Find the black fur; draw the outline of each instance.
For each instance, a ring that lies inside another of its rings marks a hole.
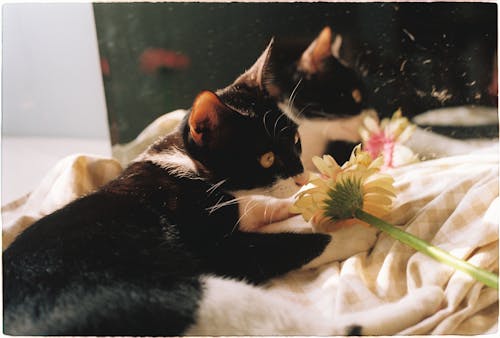
[[[358,325],[354,325],[348,328],[347,336],[361,336],[362,334],[362,327]]]

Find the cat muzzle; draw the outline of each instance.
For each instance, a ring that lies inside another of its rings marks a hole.
[[[293,177],[294,181],[295,182],[297,186],[302,186],[308,183],[309,177],[309,173],[308,171],[304,171],[304,172]]]

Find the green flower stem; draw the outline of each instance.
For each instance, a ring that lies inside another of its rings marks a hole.
[[[355,217],[372,225],[384,232],[388,234],[395,239],[421,252],[438,261],[468,274],[477,280],[492,288],[498,289],[498,276],[493,273],[477,267],[463,260],[457,258],[445,251],[409,233],[399,229],[392,225],[366,212],[358,208],[354,213]]]

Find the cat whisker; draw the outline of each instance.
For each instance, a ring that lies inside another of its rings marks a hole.
[[[304,78],[300,78],[292,91],[288,101],[288,111],[292,111],[293,105],[293,103],[297,94],[297,90],[303,79]]]
[[[276,129],[279,121],[283,116],[287,116],[283,113],[281,113],[281,115],[276,119],[273,130],[273,135],[276,136]]]
[[[275,210],[273,207],[271,211],[270,217],[267,217],[268,209],[269,205],[271,204],[271,200],[267,200],[269,201],[266,201],[264,212],[264,219],[266,223],[271,224],[272,222]]]
[[[303,117],[302,116],[304,111],[311,106],[313,106],[313,104],[311,103],[306,104],[298,113],[297,116],[299,118]]]
[[[280,134],[286,130],[286,129],[290,128],[290,126],[286,126],[280,130],[279,134]]]
[[[332,114],[330,114],[326,112],[323,110],[316,110],[318,111],[314,111],[314,115],[331,119],[333,119],[339,116],[335,116]]]
[[[224,179],[220,181],[211,186],[206,192],[210,195],[223,184],[228,180],[226,179]]]
[[[208,210],[210,215],[211,214],[215,211],[219,209],[224,206],[221,206],[221,202],[224,197],[225,196],[221,196],[214,206],[206,208],[207,212]]]
[[[210,214],[224,207],[236,204],[240,201],[244,199],[246,197],[235,198],[221,203],[222,198],[223,199],[223,195],[216,204],[205,209],[210,212],[208,213]]]
[[[256,208],[259,204],[258,202],[251,200],[250,201],[246,203],[245,208],[243,213],[236,222],[232,229],[231,233],[231,235],[234,231],[238,226],[243,218],[251,211]],[[248,206],[252,204],[254,205],[250,207]]]
[[[267,126],[266,119],[268,114],[271,113],[272,110],[268,110],[268,112],[267,110],[263,117],[263,123],[266,131],[269,136],[272,136]]]

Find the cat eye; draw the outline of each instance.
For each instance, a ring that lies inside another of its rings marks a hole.
[[[360,103],[362,101],[362,97],[361,93],[359,89],[354,89],[351,94],[352,94],[352,97],[356,103]]]
[[[295,135],[294,144],[296,144],[300,142],[300,135],[298,131]]]
[[[273,152],[271,151],[266,153],[261,156],[259,161],[261,166],[266,169],[271,167],[273,164],[275,160],[275,156]]]

